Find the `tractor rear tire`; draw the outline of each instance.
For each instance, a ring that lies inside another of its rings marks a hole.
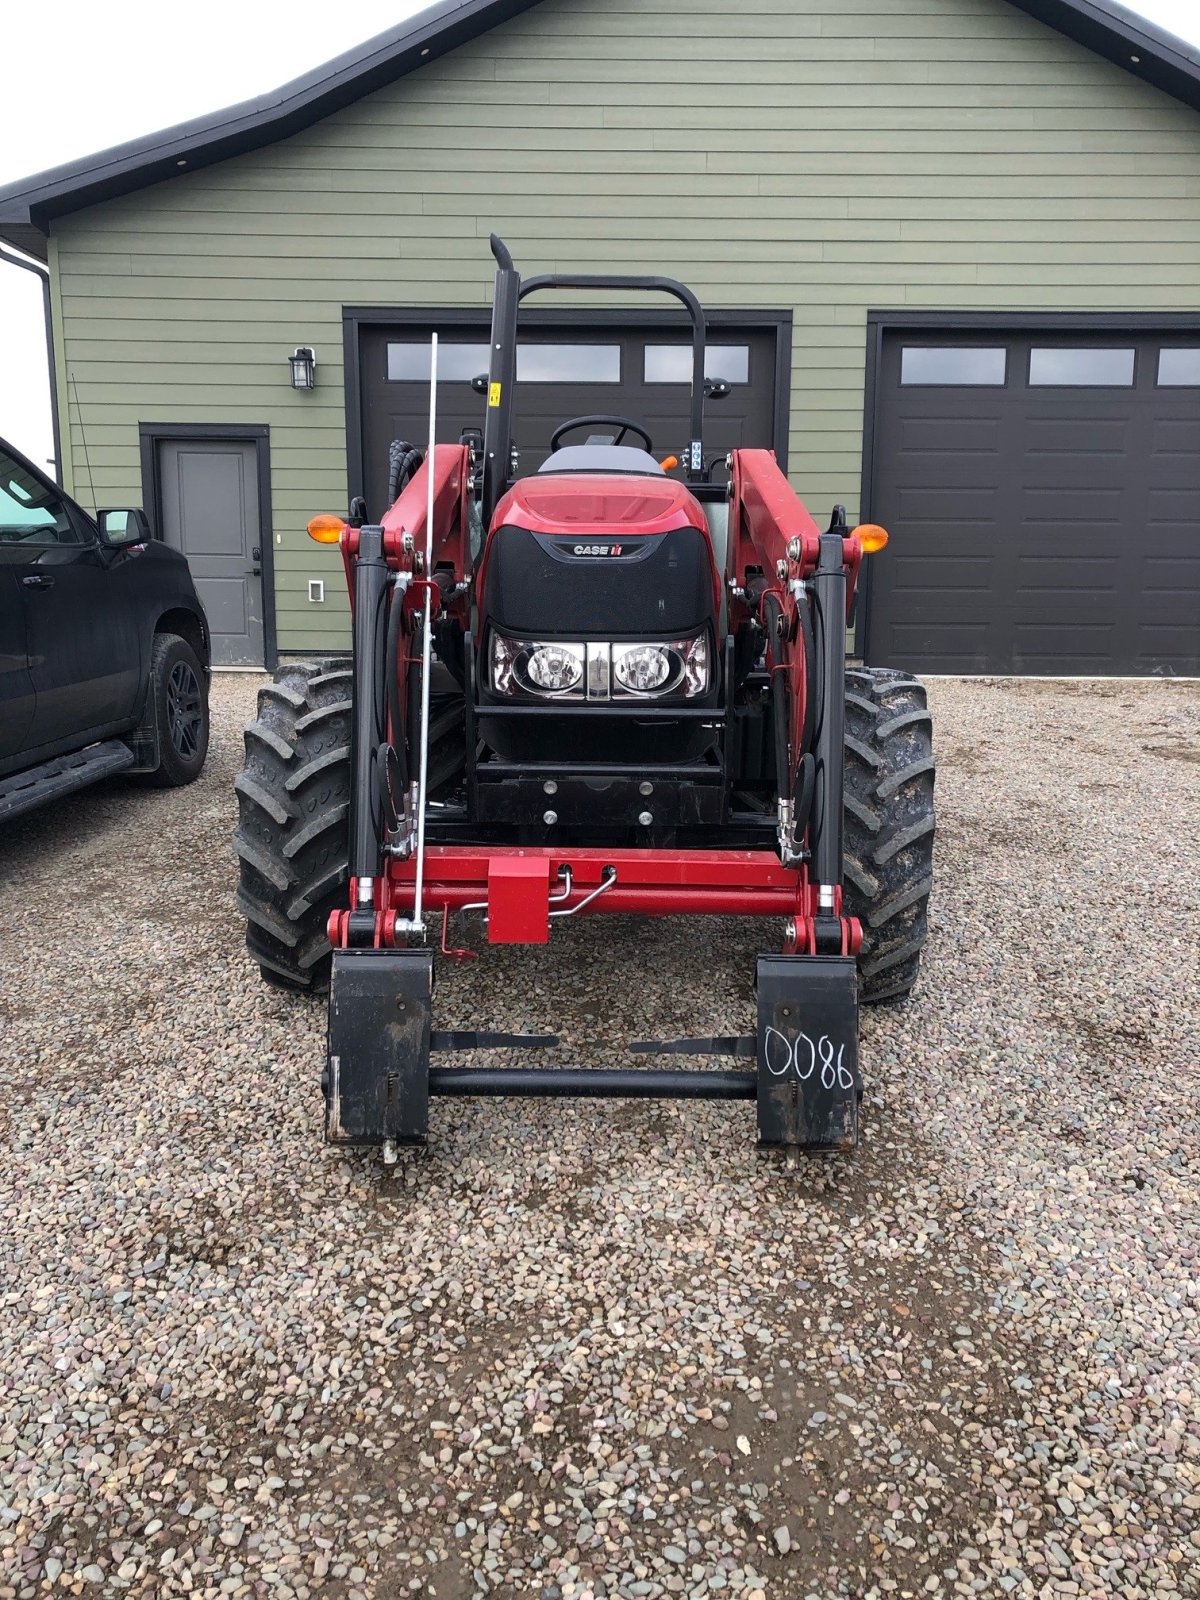
[[[863,924],[863,944],[858,959],[860,1001],[873,1002],[906,998],[916,981],[928,929],[927,911],[933,876],[935,762],[932,747],[932,721],[922,683],[906,673],[884,668],[847,668],[844,789],[844,910]]]
[[[332,658],[281,667],[259,692],[257,718],[245,728],[245,766],[235,781],[240,816],[233,842],[241,870],[236,902],[247,923],[247,947],[269,985],[290,990],[316,992],[328,986],[331,954],[326,931],[329,912],[346,902],[351,784],[350,759],[353,675],[348,658]]]

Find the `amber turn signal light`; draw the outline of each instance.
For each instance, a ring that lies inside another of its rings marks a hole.
[[[864,524],[854,528],[854,535],[859,541],[863,554],[873,554],[883,549],[889,541],[889,534],[882,526],[874,524]]]
[[[665,472],[669,472],[675,469],[679,464],[679,458],[675,455],[669,455],[660,462],[660,465]]]
[[[324,544],[335,544],[339,542],[345,524],[342,518],[333,514],[321,514],[311,519],[307,526],[308,535],[315,541]]]

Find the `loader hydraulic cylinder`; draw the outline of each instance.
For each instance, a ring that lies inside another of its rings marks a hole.
[[[817,568],[811,579],[815,618],[815,653],[817,665],[814,795],[811,832],[812,875],[821,895],[821,912],[833,916],[833,888],[841,885],[843,872],[843,805],[844,665],[847,582],[842,534],[832,531],[821,535]]]
[[[355,675],[354,713],[352,727],[352,783],[350,873],[360,886],[360,905],[370,905],[373,882],[380,873],[382,847],[382,798],[375,775],[380,749],[384,741],[386,690],[384,668],[386,618],[385,613],[389,572],[383,553],[383,528],[373,524],[359,529],[357,558],[354,565],[353,659]]]

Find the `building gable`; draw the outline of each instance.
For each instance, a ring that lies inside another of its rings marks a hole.
[[[284,139],[442,57],[536,5],[539,0],[449,0],[269,94],[0,189],[0,238],[39,259],[46,259],[45,236],[54,217],[164,181]],[[1200,54],[1110,0],[1004,0],[1194,109],[1200,109]]]

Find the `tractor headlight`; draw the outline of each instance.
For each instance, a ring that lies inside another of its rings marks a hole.
[[[614,647],[612,654],[612,671],[617,685],[631,692],[646,693],[661,689],[672,675],[672,659],[668,648],[660,645],[639,645],[630,647]]]
[[[528,652],[524,661],[524,672],[533,687],[547,693],[564,693],[574,688],[582,681],[584,666],[584,651],[578,646],[555,644],[538,645]]]
[[[584,699],[583,681],[587,655],[584,644],[520,640],[492,631],[490,647],[491,688],[497,695],[545,698]]]
[[[706,693],[711,684],[709,635],[707,629],[692,637],[672,641],[622,643],[537,641],[514,639],[493,630],[489,647],[491,690],[497,695],[546,699],[602,701],[617,699],[677,697],[690,698]]]
[[[655,697],[669,694],[692,698],[705,693],[710,685],[709,658],[709,637],[706,629],[698,635],[659,644],[615,644],[611,646],[613,692],[616,697]]]

